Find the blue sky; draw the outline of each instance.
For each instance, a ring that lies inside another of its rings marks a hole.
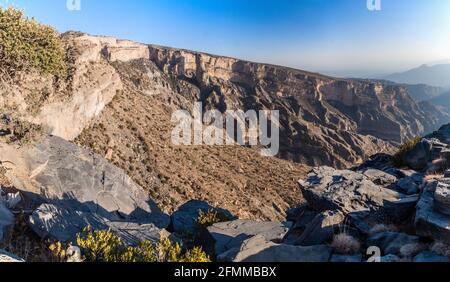
[[[60,31],[77,30],[95,34],[110,35],[146,43],[151,43],[183,48],[263,62],[285,65],[308,70],[347,75],[376,75],[404,70],[425,63],[450,59],[450,0],[381,0],[382,11],[372,12],[367,9],[366,0],[126,0],[81,0],[81,11],[69,11],[66,7],[66,0],[0,0],[0,3],[11,2],[24,9],[26,13],[40,21],[54,26]]]

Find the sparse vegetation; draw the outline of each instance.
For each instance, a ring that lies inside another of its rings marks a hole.
[[[0,8],[0,76],[7,77],[13,77],[17,72],[27,70],[34,69],[44,74],[57,75],[62,75],[66,72],[65,57],[65,52],[61,40],[57,31],[52,27],[38,23],[34,18],[30,19],[25,16],[23,12],[15,8],[11,7],[4,9]]]
[[[77,239],[77,244],[81,249],[84,261],[91,262],[210,262],[208,255],[199,247],[184,251],[180,244],[171,242],[168,238],[163,237],[155,244],[149,241],[140,242],[137,247],[128,246],[123,243],[121,239],[109,230],[98,230],[94,231],[90,228],[86,228],[83,234],[78,234]]]
[[[392,160],[393,164],[397,167],[405,167],[404,158],[407,152],[408,152],[414,148],[422,139],[422,137],[416,137],[406,142],[400,146],[395,154],[392,158]]]
[[[358,253],[361,248],[361,243],[355,238],[350,235],[345,233],[341,233],[334,236],[331,246],[335,251],[341,254],[353,254]]]
[[[217,223],[229,221],[233,219],[219,212],[214,210],[210,210],[206,212],[200,210],[199,213],[196,223],[199,228],[206,228],[213,225]]]

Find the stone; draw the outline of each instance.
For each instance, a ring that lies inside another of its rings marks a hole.
[[[4,250],[0,249],[0,263],[14,263],[25,262],[24,260],[12,254],[7,252]]]
[[[397,177],[380,170],[370,168],[364,171],[363,174],[370,180],[375,184],[383,186],[388,186],[395,183],[397,181]]]
[[[444,174],[445,179],[446,178],[450,178],[450,170],[446,170]]]
[[[306,228],[299,238],[293,241],[293,245],[300,245],[305,246],[318,245],[323,243],[331,239],[335,233],[339,228],[343,222],[345,218],[344,214],[338,211],[327,211],[317,215],[306,227]]]
[[[407,166],[415,170],[423,170],[427,165],[430,159],[431,152],[433,145],[430,141],[426,139],[422,139],[414,148],[409,151],[405,153],[403,161]]]
[[[371,181],[363,174],[347,170],[338,170],[328,167],[319,167],[312,170],[306,181],[299,181],[302,194],[312,209],[318,211],[339,210],[346,214],[355,212],[370,211],[385,213],[394,219],[399,221],[403,220],[412,213],[418,200],[418,196],[408,196],[375,184]]]
[[[447,257],[439,255],[433,252],[427,251],[425,251],[420,253],[414,257],[413,262],[424,263],[433,263],[450,262],[450,259]]]
[[[304,232],[306,228],[314,219],[319,213],[310,209],[306,204],[302,209],[296,216],[296,218],[287,218],[288,221],[294,223],[292,227],[286,235],[283,241],[283,243],[288,244],[295,244],[295,243],[298,239]]]
[[[292,223],[274,222],[261,222],[246,220],[234,220],[234,221],[218,223],[211,226],[202,234],[202,241],[204,250],[209,253],[215,255],[221,254],[233,248],[238,247],[246,240],[257,235],[260,235],[269,241],[281,242],[288,231],[292,227]]]
[[[15,221],[14,216],[11,212],[4,204],[1,200],[0,202],[0,243],[2,243],[9,235],[14,225]]]
[[[324,245],[308,246],[309,247],[301,246],[296,246],[283,244],[279,244],[269,241],[263,235],[257,235],[243,242],[240,247],[236,247],[231,249],[226,252],[219,255],[217,260],[227,262],[263,262],[267,263],[274,262],[328,262],[331,256],[332,251],[330,247]]]
[[[432,182],[425,187],[420,199],[417,205],[416,210],[415,225],[416,229],[416,233],[421,236],[432,238],[435,240],[441,240],[446,242],[450,242],[450,216],[442,213],[436,210],[434,206],[434,192],[439,182]]]
[[[445,149],[440,152],[440,157],[444,160],[445,160],[447,164],[450,164],[450,149]]]
[[[39,207],[30,217],[29,226],[41,236],[49,236],[62,241],[72,240],[80,230],[87,226],[89,222],[94,222],[100,228],[108,222],[130,222],[142,225],[152,224],[161,229],[168,228],[170,221],[170,217],[162,212],[150,196],[148,192],[134,182],[124,171],[113,165],[102,157],[55,136],[44,136],[32,146],[28,146],[14,152],[12,150],[4,151],[6,158],[14,164],[21,164],[11,168],[12,173],[29,176],[14,184],[17,188],[27,194],[27,198],[35,205]],[[67,215],[66,219],[61,215]],[[16,158],[11,158],[12,154]]]
[[[10,209],[14,209],[22,200],[22,198],[20,194],[20,192],[14,193],[4,193],[0,186],[0,201],[2,201],[6,207]]]
[[[398,255],[402,246],[410,244],[415,244],[419,243],[419,237],[406,234],[402,233],[390,232],[382,232],[372,236],[367,239],[367,245],[372,246],[379,247],[382,251],[383,254],[391,254]]]
[[[200,212],[206,213],[212,211],[217,213],[223,218],[228,219],[227,222],[236,218],[227,210],[219,208],[215,208],[208,204],[207,202],[195,200],[191,200],[178,208],[171,216],[171,225],[170,227],[173,232],[184,235],[190,234],[194,234],[198,232],[196,222],[199,216]]]
[[[90,226],[94,230],[110,230],[120,237],[127,245],[136,245],[141,241],[147,240],[154,242],[158,241],[162,234],[162,230],[151,223],[146,224],[137,222],[115,221],[103,217],[96,213],[92,212],[88,209],[80,210],[73,210],[49,204],[43,204],[33,212],[29,219],[30,228],[40,237],[54,239],[61,242],[70,242],[75,243],[77,234],[81,234],[86,226]]]
[[[443,125],[439,130],[434,132],[426,137],[427,138],[434,138],[439,140],[440,142],[448,144],[450,143],[450,124],[445,124],[447,125]]]
[[[334,254],[331,258],[330,262],[345,263],[361,263],[363,258],[361,254],[357,255],[340,255]]]
[[[418,184],[415,182],[413,178],[409,177],[406,177],[399,180],[398,181],[395,185],[398,191],[405,194],[410,195],[418,194],[420,193],[420,189]]]
[[[379,262],[386,263],[400,262],[401,258],[397,256],[392,254],[387,254],[389,255],[383,256],[381,257],[381,261]]]
[[[439,212],[446,215],[450,215],[450,185],[445,183],[440,182],[439,181],[434,194],[434,208]]]

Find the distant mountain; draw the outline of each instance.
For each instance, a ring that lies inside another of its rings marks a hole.
[[[441,87],[432,86],[424,84],[418,84],[412,85],[406,84],[402,84],[402,86],[406,87],[411,97],[418,102],[427,101],[435,98],[440,96],[441,94],[445,92],[445,88]]]
[[[398,83],[413,84],[425,84],[433,86],[446,87],[450,86],[450,64],[439,64],[435,65],[423,65],[417,68],[406,71],[407,72],[397,73],[383,77],[383,79],[392,81]]]
[[[442,94],[430,100],[430,102],[438,106],[441,106],[447,109],[450,109],[450,91],[449,91]]]

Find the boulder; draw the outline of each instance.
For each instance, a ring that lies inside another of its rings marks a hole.
[[[367,243],[368,246],[372,246],[379,247],[383,253],[383,254],[387,255],[388,254],[392,254],[396,255],[400,253],[400,249],[405,245],[412,244],[419,244],[419,237],[406,234],[402,233],[390,232],[382,232],[372,236],[368,238]]]
[[[387,254],[389,255],[383,256],[381,257],[381,261],[379,262],[386,263],[400,262],[401,258],[397,256],[392,254]]]
[[[439,255],[433,252],[427,251],[425,251],[420,253],[414,257],[413,262],[424,263],[433,263],[450,262],[450,259],[447,257]]]
[[[330,262],[345,263],[361,263],[363,258],[361,254],[357,255],[340,255],[334,254],[331,258]]]
[[[290,238],[290,241],[295,245],[308,246],[321,244],[331,239],[340,226],[344,222],[345,216],[341,212],[337,211],[327,211],[319,214],[307,225],[303,233],[298,237],[296,239]]]
[[[25,262],[24,260],[16,256],[1,249],[0,250],[0,263],[10,263]]]
[[[433,143],[426,139],[422,139],[414,148],[409,151],[405,153],[403,161],[407,166],[415,170],[423,170],[427,165],[430,159],[432,147],[433,147]]]
[[[219,208],[215,208],[208,204],[207,202],[195,200],[191,200],[178,208],[171,216],[171,224],[170,229],[174,232],[183,235],[190,235],[194,234],[198,232],[196,223],[199,216],[200,212],[206,213],[210,211],[215,212],[222,218],[226,219],[228,221],[236,218],[227,210]]]
[[[319,167],[314,169],[308,176],[307,181],[299,181],[300,188],[304,197],[312,209],[317,211],[340,210],[345,214],[364,211],[372,211],[385,213],[394,219],[401,221],[411,214],[418,200],[418,196],[408,196],[375,184],[371,181],[363,174],[347,170],[338,170],[328,167]]]
[[[428,138],[434,138],[439,140],[440,142],[448,144],[450,143],[450,124],[447,124],[443,126],[437,131],[425,137]]]
[[[406,177],[401,179],[395,184],[396,190],[407,195],[412,195],[421,193],[420,192],[420,187],[412,177]]]
[[[283,243],[288,244],[295,244],[295,243],[301,236],[304,232],[307,227],[315,218],[319,213],[310,209],[307,205],[304,205],[295,218],[291,217],[292,218],[287,218],[287,220],[294,223],[292,227],[286,235],[283,241]]]
[[[416,229],[416,233],[421,236],[432,238],[436,240],[441,240],[446,242],[450,242],[450,216],[441,213],[436,210],[434,206],[434,192],[439,182],[435,181],[430,183],[425,187],[420,199],[417,205],[416,212],[415,223]]]
[[[380,170],[369,168],[363,172],[364,175],[375,184],[383,186],[388,186],[397,182],[397,177],[393,175]]]
[[[13,209],[21,202],[22,198],[19,192],[15,193],[4,193],[1,187],[0,188],[0,202],[4,202],[3,203],[7,208],[12,209]]]
[[[448,166],[449,163],[450,165],[450,149],[445,149],[441,151],[440,154],[441,159],[445,160]]]
[[[219,255],[217,260],[228,262],[262,262],[266,263],[275,262],[328,262],[331,256],[332,251],[330,247],[324,245],[308,246],[310,247],[288,245],[284,244],[278,244],[268,240],[263,235],[258,235],[244,241],[240,247],[236,247],[231,249],[226,252]]]
[[[260,222],[245,220],[234,220],[236,221],[224,222],[215,224],[207,228],[207,229],[202,235],[203,249],[209,253],[215,255],[221,254],[229,250],[240,246],[246,240],[257,235],[264,237],[268,241],[281,242],[284,237],[292,225],[291,223],[275,222]]]
[[[92,212],[88,209],[80,210],[75,210],[49,204],[43,204],[33,212],[29,219],[29,224],[31,228],[36,234],[42,238],[48,238],[55,239],[61,242],[70,242],[75,243],[77,234],[82,233],[85,227],[90,226],[94,230],[110,230],[120,237],[127,245],[135,245],[141,241],[146,240],[154,242],[158,241],[162,235],[166,235],[163,231],[152,223],[144,223],[129,221],[107,219]]]
[[[1,200],[0,202],[0,243],[2,243],[9,235],[14,225],[15,221],[14,216],[11,212],[4,204]]]
[[[30,217],[29,226],[41,236],[49,236],[62,241],[71,240],[75,237],[77,232],[88,226],[89,221],[97,224],[92,227],[101,227],[110,222],[130,222],[142,225],[152,224],[161,229],[167,228],[170,222],[170,217],[162,212],[150,197],[148,192],[131,180],[124,171],[111,164],[100,156],[57,137],[51,136],[46,136],[32,146],[24,147],[15,152],[13,148],[3,151],[7,160],[16,165],[11,165],[9,173],[13,175],[28,175],[14,183],[17,188],[24,192],[29,200],[39,208]],[[67,220],[62,216],[67,214]]]
[[[439,181],[434,194],[434,208],[439,212],[446,215],[450,215],[450,184],[444,183]]]

